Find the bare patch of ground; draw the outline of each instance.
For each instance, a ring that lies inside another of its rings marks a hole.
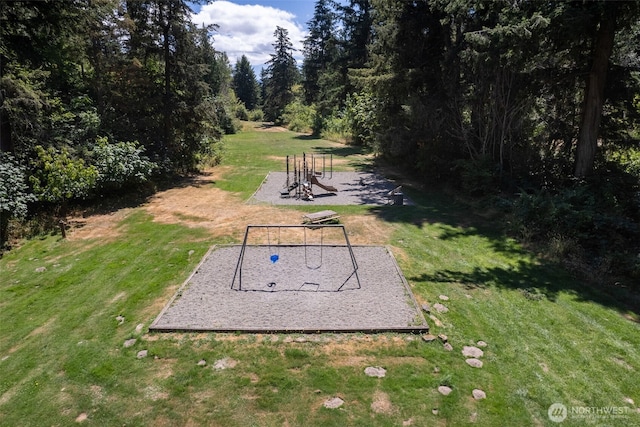
[[[187,184],[156,193],[142,208],[153,216],[153,221],[169,224],[179,224],[189,227],[206,228],[212,237],[229,236],[240,239],[247,224],[261,224],[265,223],[280,224],[301,223],[302,213],[289,209],[283,210],[268,206],[247,205],[236,195],[224,191],[214,186],[215,180],[225,173],[227,168],[217,167],[189,180]],[[75,226],[68,234],[70,240],[96,239],[102,240],[117,237],[121,231],[116,226],[134,210],[126,207],[111,214],[72,218]]]
[[[372,411],[376,413],[386,414],[390,414],[394,413],[396,409],[391,402],[389,396],[384,391],[376,390],[373,397],[373,401],[371,405]]]

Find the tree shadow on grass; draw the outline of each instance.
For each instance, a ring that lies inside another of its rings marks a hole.
[[[473,213],[473,208],[455,200],[447,194],[436,192],[420,192],[412,191],[411,199],[416,203],[412,206],[387,206],[370,208],[370,212],[386,222],[410,224],[420,228],[426,225],[433,225],[441,233],[436,237],[441,240],[454,240],[466,237],[477,236],[481,237],[490,244],[492,250],[515,258],[522,257],[516,264],[506,267],[484,267],[476,266],[462,270],[444,269],[432,272],[426,272],[408,279],[415,282],[436,283],[457,283],[469,289],[482,288],[512,289],[520,291],[525,298],[533,300],[544,299],[556,302],[559,292],[571,293],[579,301],[589,301],[617,309],[629,319],[640,322],[640,296],[630,288],[609,283],[581,280],[573,276],[557,262],[537,257],[505,233],[503,225],[494,219],[489,219]]]

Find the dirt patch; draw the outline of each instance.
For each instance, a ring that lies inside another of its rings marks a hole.
[[[361,215],[353,215],[345,218],[343,222],[348,231],[351,244],[375,244],[384,245],[387,241],[389,235],[393,232],[393,227],[371,216]]]
[[[71,229],[67,234],[67,239],[71,241],[91,239],[109,240],[118,237],[122,231],[116,225],[124,220],[134,209],[124,208],[112,213],[107,214],[93,215],[85,217],[79,216],[72,217],[68,220]]]
[[[376,390],[373,397],[373,401],[371,405],[371,410],[376,413],[387,414],[393,414],[396,410],[390,400],[389,395],[379,390]]]
[[[269,206],[247,205],[238,196],[215,187],[215,180],[225,173],[227,168],[218,167],[193,178],[178,187],[156,193],[142,208],[153,216],[153,221],[168,224],[179,224],[189,227],[195,227],[207,229],[212,237],[229,236],[240,240],[247,224],[261,224],[265,223],[280,224],[301,223],[302,213],[294,210],[283,210]],[[122,231],[116,226],[134,210],[127,207],[111,214],[72,218],[73,228],[68,234],[70,240],[97,239],[102,240],[117,237]]]
[[[208,171],[186,186],[172,189],[159,193],[153,197],[145,207],[146,211],[151,214],[156,222],[172,224],[181,224],[188,227],[196,227],[208,229],[212,237],[229,236],[240,239],[245,230],[246,224],[274,223],[273,224],[297,223],[301,221],[302,213],[290,210],[281,210],[268,206],[246,205],[238,196],[214,187],[216,176],[225,173],[224,169],[220,168],[213,171]]]
[[[284,127],[274,125],[266,123],[261,123],[263,124],[256,125],[255,127],[258,131],[269,132],[288,132],[288,129]]]

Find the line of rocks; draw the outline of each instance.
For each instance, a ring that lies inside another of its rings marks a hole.
[[[486,347],[488,344],[484,341],[478,341],[475,346],[463,346],[462,354],[465,358],[465,362],[470,366],[476,368],[483,368],[483,362],[480,358],[485,354],[480,347]],[[449,308],[439,301],[430,306],[427,302],[421,306],[423,310],[438,328],[444,326],[443,322],[434,314],[445,314],[449,312]],[[422,336],[423,341],[430,343],[437,341],[441,342],[445,351],[452,351],[453,347],[449,341],[446,335],[441,333],[436,336],[430,333]],[[454,389],[449,385],[443,384],[437,387],[437,391],[444,396],[448,396]],[[485,392],[478,388],[472,389],[472,397],[476,400],[481,400],[487,397]],[[439,294],[438,299],[445,302],[450,300],[449,296]],[[436,407],[431,411],[435,416],[439,412]]]

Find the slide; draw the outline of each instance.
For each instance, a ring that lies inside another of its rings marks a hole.
[[[312,175],[310,181],[313,185],[316,185],[321,188],[328,192],[332,193],[336,193],[338,191],[335,187],[327,185],[320,183],[316,177]]]

